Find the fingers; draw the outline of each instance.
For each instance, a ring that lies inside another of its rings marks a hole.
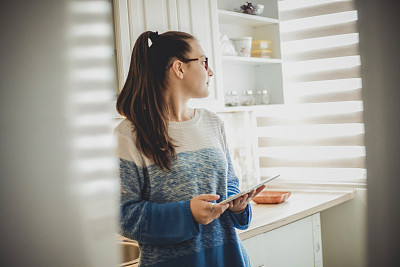
[[[229,209],[235,213],[239,213],[245,210],[248,204],[252,199],[254,196],[256,192],[256,190],[254,190],[244,195],[237,199],[230,202],[229,205],[230,203]]]
[[[219,195],[211,194],[200,194],[202,195],[198,195],[197,198],[198,198],[205,201],[214,201],[219,199],[220,197]]]
[[[244,197],[242,197],[232,201],[231,207],[230,205],[230,210],[235,213],[239,213],[245,210],[248,204],[248,203]]]
[[[215,203],[211,203],[211,210],[210,208],[211,212],[215,212],[215,211],[214,207]]]
[[[239,203],[244,204],[248,204],[251,200],[255,194],[256,191],[254,190],[244,195],[240,198],[239,199]]]
[[[204,202],[205,205],[202,214],[201,212],[202,216],[200,219],[199,223],[200,223],[204,225],[211,223],[214,220],[221,216],[221,215],[229,206],[229,204],[221,204],[223,205],[216,203]]]
[[[204,194],[205,195],[200,195],[193,198],[190,202],[190,207],[195,221],[199,223],[204,225],[208,224],[220,216],[229,206],[229,204],[224,204],[214,203],[208,202],[219,199],[219,195],[211,195],[213,194],[208,195]]]
[[[246,201],[250,202],[254,197],[256,193],[256,190],[253,190],[248,194],[247,199]]]
[[[254,197],[262,191],[266,186],[264,185],[244,195],[237,199],[230,202],[229,203],[229,209],[234,212],[237,213],[239,213],[243,211]]]
[[[261,191],[265,189],[266,185],[264,185],[260,186],[259,188],[257,188],[254,196],[258,195]]]
[[[225,204],[211,203],[215,205],[212,206],[211,212],[212,212],[216,213],[220,215],[228,208],[229,208],[229,203]],[[215,211],[212,211],[213,210]]]

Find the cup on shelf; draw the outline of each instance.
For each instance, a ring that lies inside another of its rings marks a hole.
[[[236,38],[233,38],[231,39],[234,44],[236,51],[238,56],[246,57],[250,57],[251,55],[252,37],[240,37]]]

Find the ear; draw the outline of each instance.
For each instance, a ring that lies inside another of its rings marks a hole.
[[[172,65],[171,69],[172,69],[174,74],[180,79],[183,79],[184,77],[184,70],[183,68],[184,64],[179,60],[175,60]]]

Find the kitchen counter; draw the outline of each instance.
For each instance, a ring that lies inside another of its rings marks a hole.
[[[244,240],[272,230],[288,224],[306,217],[347,201],[354,197],[354,190],[323,191],[292,190],[290,197],[285,202],[278,204],[257,204],[252,201],[252,221],[248,229],[244,230],[237,230],[240,238]]]

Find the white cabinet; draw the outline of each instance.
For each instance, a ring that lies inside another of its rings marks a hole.
[[[264,266],[279,267],[295,266],[298,267],[308,267],[312,266],[319,267],[323,267],[322,258],[322,246],[321,237],[320,214],[318,213],[260,235],[244,240],[243,243],[251,260],[251,266],[256,267]]]
[[[260,0],[255,3],[264,4],[264,12],[260,15],[252,15],[235,12],[233,10],[243,5],[246,1],[232,0],[218,0],[218,12],[219,30],[222,35],[226,35],[231,38],[250,36],[254,40],[266,40],[272,42],[272,58],[241,57],[235,56],[221,56],[222,66],[224,95],[232,91],[236,91],[240,97],[246,90],[258,91],[268,89],[270,96],[270,104],[284,104],[281,52],[281,36],[279,26],[279,17],[277,0]],[[228,108],[224,110],[239,110],[236,108]],[[247,110],[252,108],[250,108],[239,109],[240,110]]]
[[[221,73],[221,62],[218,43],[219,43],[218,29],[215,29],[215,24],[218,28],[218,23],[217,4],[216,0],[140,0],[113,0],[115,28],[118,77],[119,87],[121,90],[130,66],[131,52],[138,36],[145,31],[157,31],[161,33],[174,30],[183,31],[190,33],[198,39],[210,60],[209,64],[215,73]],[[217,77],[210,81],[209,89],[210,93],[209,98],[198,101],[192,101],[192,106],[201,106],[210,108],[223,105],[223,97],[222,80]]]

